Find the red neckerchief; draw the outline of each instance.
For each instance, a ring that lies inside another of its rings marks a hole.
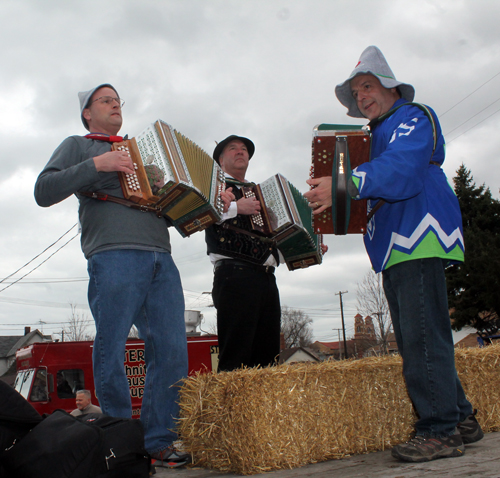
[[[90,133],[85,136],[85,137],[90,139],[108,142],[112,143],[117,142],[121,142],[123,141],[123,137],[119,136],[109,135],[102,133]]]

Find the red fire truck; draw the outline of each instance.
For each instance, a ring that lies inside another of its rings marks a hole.
[[[15,388],[23,397],[27,399],[40,414],[51,413],[56,409],[75,410],[75,392],[87,388],[93,395],[92,403],[99,404],[95,394],[92,365],[92,352],[93,342],[87,340],[81,342],[44,342],[32,344],[17,351],[16,355],[17,369]],[[139,417],[145,380],[144,342],[138,339],[128,339],[126,346],[124,365],[129,383],[134,417]],[[195,373],[217,370],[218,358],[218,341],[215,335],[200,336],[188,336],[189,376]]]

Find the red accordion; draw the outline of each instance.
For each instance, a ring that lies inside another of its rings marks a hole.
[[[332,206],[321,213],[313,216],[313,229],[316,234],[334,234],[338,235],[366,233],[367,221],[367,200],[351,200],[347,190],[347,184],[351,174],[351,170],[363,163],[369,161],[370,155],[371,136],[369,131],[363,129],[359,126],[320,124],[313,129],[311,178],[319,178],[332,175]]]

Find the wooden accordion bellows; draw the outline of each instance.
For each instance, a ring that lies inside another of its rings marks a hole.
[[[370,132],[353,125],[342,125],[320,124],[313,129],[311,178],[319,178],[332,175],[332,207],[317,215],[313,215],[313,229],[318,234],[333,234],[340,235],[362,233],[366,233],[367,221],[367,200],[351,200],[347,190],[347,183],[350,178],[351,170],[363,163],[369,161],[371,140]]]
[[[136,203],[155,207],[170,219],[181,235],[185,237],[202,230],[221,219],[224,205],[219,195],[225,186],[224,173],[218,164],[200,147],[162,120],[158,120],[135,137],[113,145],[113,150],[126,150],[134,163],[136,170],[135,174],[118,173],[124,197]]]

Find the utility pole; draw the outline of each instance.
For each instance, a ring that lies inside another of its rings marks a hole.
[[[339,359],[342,359],[342,351],[340,345],[341,342],[340,337],[340,330],[343,330],[341,329],[331,329],[333,330],[337,330],[338,334],[339,353]]]
[[[341,317],[342,323],[343,337],[345,358],[347,359],[348,357],[345,328],[344,318],[343,307],[342,294],[345,294],[349,292],[347,291],[338,291],[340,292],[335,294],[335,295],[339,295],[340,299]]]

